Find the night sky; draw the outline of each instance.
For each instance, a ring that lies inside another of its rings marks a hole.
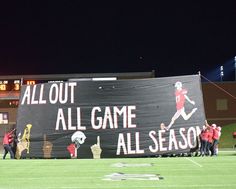
[[[46,4],[40,3],[26,3],[22,0],[16,4],[2,6],[0,30],[1,34],[0,49],[1,75],[18,74],[52,74],[77,73],[135,72],[155,70],[157,77],[195,74],[200,70],[202,74],[209,78],[216,68],[218,74],[221,65],[225,65],[225,81],[234,78],[234,66],[233,61],[236,54],[236,1],[205,2],[193,1],[166,1],[153,4],[139,4],[134,1],[122,4],[121,2],[106,4],[102,4],[100,1],[94,4],[87,4],[76,1],[51,1]]]

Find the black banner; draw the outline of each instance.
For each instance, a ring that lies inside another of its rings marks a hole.
[[[31,157],[32,158],[102,158],[137,157],[152,156],[164,154],[176,154],[194,151],[197,146],[197,137],[204,122],[205,116],[199,75],[185,76],[135,80],[101,81],[92,81],[49,83],[33,85],[26,85],[22,87],[17,120],[17,134],[18,138],[17,153],[17,158]]]

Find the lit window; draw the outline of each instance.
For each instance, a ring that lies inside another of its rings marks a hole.
[[[217,99],[216,102],[216,109],[219,110],[228,110],[228,100],[226,99]]]

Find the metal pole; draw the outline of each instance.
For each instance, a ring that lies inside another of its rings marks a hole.
[[[234,64],[235,76],[235,82],[236,80],[236,55],[234,58]]]

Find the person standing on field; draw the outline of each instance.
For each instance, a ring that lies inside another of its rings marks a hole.
[[[216,151],[218,151],[217,148],[218,145],[221,132],[219,131],[221,131],[221,127],[217,126],[219,127],[216,126],[213,130],[213,147],[212,145],[213,150],[213,154],[212,155],[216,156],[218,152]]]
[[[201,146],[200,149],[200,156],[205,156],[207,153],[208,136],[208,133],[207,128],[204,124],[203,127],[203,128],[200,135]]]
[[[13,139],[13,134],[15,130],[16,129],[14,129],[6,133],[5,134],[3,139],[3,143],[4,151],[3,158],[4,160],[8,152],[10,153],[10,158],[13,159],[14,159],[14,155],[11,144],[13,142],[14,138]]]

